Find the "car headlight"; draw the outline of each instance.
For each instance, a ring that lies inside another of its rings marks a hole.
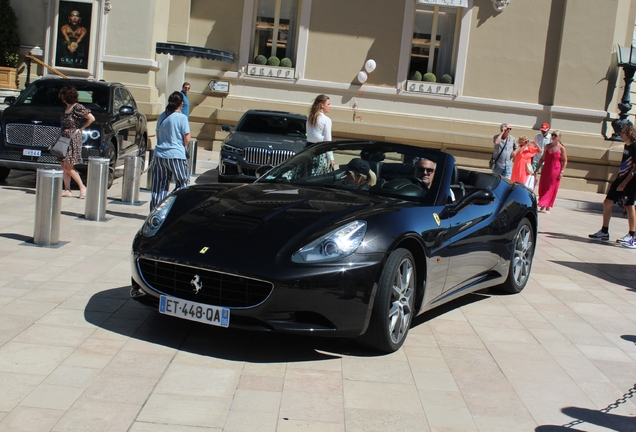
[[[353,221],[321,237],[310,243],[292,255],[292,261],[298,263],[310,263],[335,260],[351,255],[360,245],[366,232],[366,222],[362,221]]]
[[[151,237],[155,235],[162,225],[166,218],[177,196],[171,195],[162,201],[149,215],[144,223],[142,230],[142,235],[146,237]]]
[[[230,153],[233,153],[241,155],[243,154],[243,149],[227,144],[224,144],[221,149]]]
[[[90,138],[92,140],[96,140],[100,138],[100,132],[101,131],[93,129],[95,130],[83,130],[82,133],[82,144],[86,143],[89,139]]]

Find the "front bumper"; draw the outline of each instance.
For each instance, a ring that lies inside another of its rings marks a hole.
[[[34,171],[40,168],[46,168],[57,167],[60,165],[60,161],[46,150],[37,149],[42,151],[41,155],[37,157],[33,156],[24,156],[22,149],[16,150],[4,148],[0,150],[0,167],[19,170],[30,171]],[[90,157],[100,157],[100,151],[96,148],[83,147],[82,152],[83,163],[75,166],[81,170],[86,170],[88,159]]]
[[[182,284],[186,289],[176,297],[206,303],[197,298],[199,293],[187,292],[188,280],[198,274],[199,270],[218,272],[236,279],[247,278],[260,280],[271,284],[271,290],[260,303],[243,307],[230,307],[230,327],[237,328],[342,337],[357,337],[365,331],[371,314],[382,260],[381,254],[357,257],[354,264],[321,266],[293,266],[271,269],[272,278],[249,274],[244,269],[236,270],[223,269],[223,271],[197,268],[179,263],[163,261],[172,266],[178,265],[188,272]],[[155,259],[134,252],[131,257],[132,286],[131,298],[157,309],[160,295],[174,295],[162,291],[151,285],[141,273],[139,263],[140,259]],[[214,305],[228,307],[219,303]]]
[[[256,179],[256,170],[261,166],[249,164],[243,160],[239,160],[221,155],[219,167],[219,177],[220,181],[230,182],[234,181],[239,182],[254,182]]]

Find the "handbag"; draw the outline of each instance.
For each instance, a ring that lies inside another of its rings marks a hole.
[[[65,158],[68,152],[68,148],[70,147],[72,138],[77,132],[77,131],[71,135],[71,137],[64,137],[60,135],[56,142],[49,150],[51,154],[59,159]]]
[[[526,170],[527,174],[532,175],[535,173],[532,163],[526,163]]]

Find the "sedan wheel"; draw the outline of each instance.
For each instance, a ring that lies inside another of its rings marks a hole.
[[[518,293],[524,289],[529,279],[534,255],[535,245],[533,232],[533,228],[528,220],[524,218],[517,231],[512,244],[512,253],[508,277],[506,281],[501,286],[502,291],[509,293]]]
[[[372,317],[367,331],[359,340],[364,344],[384,352],[393,352],[399,349],[404,342],[408,333],[414,312],[415,287],[416,279],[416,271],[412,254],[407,249],[398,249],[390,254],[380,279]]]

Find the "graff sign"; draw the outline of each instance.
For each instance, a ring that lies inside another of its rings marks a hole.
[[[445,96],[453,96],[454,90],[454,86],[452,85],[436,83],[426,83],[419,81],[407,81],[406,90],[412,92],[418,92],[426,94]]]
[[[265,77],[279,78],[288,79],[294,79],[294,75],[295,69],[291,68],[283,68],[267,66],[255,65],[248,65],[248,73],[250,76]]]

